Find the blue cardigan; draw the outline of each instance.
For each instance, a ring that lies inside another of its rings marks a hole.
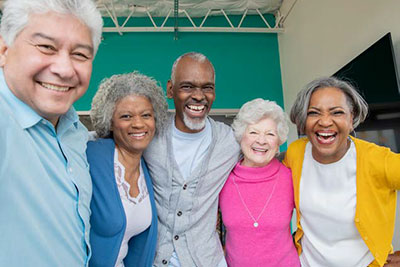
[[[115,144],[113,139],[99,139],[95,141],[89,141],[87,145],[87,156],[90,167],[90,172],[93,184],[93,194],[91,204],[91,216],[90,221],[91,225],[90,238],[92,253],[89,266],[95,266],[114,267],[116,262],[126,227],[126,217],[120,197],[114,174],[114,158]],[[128,253],[124,261],[125,267],[148,267],[152,266],[154,259],[157,237],[157,216],[154,198],[154,194],[150,176],[146,165],[143,159],[141,161],[144,174],[149,193],[152,210],[152,219],[151,226],[143,232],[136,236],[132,237],[128,243]]]

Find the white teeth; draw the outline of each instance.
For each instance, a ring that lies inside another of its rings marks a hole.
[[[334,134],[335,133],[330,133],[318,132],[317,134],[321,136],[328,137],[329,136],[333,136]]]
[[[200,106],[192,105],[187,106],[190,108],[188,109],[199,111],[203,110],[205,107],[204,105]]]
[[[265,152],[268,150],[266,149],[254,148],[252,149],[258,152]]]
[[[145,135],[145,133],[139,133],[135,134],[129,134],[135,137],[141,137]]]
[[[64,92],[69,90],[70,87],[65,87],[57,86],[52,84],[44,83],[42,81],[41,85],[46,88],[51,90]]]

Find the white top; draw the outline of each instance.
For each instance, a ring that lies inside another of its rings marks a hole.
[[[334,266],[341,267],[364,267],[369,265],[374,259],[371,253],[361,237],[355,225],[354,221],[356,205],[356,151],[354,143],[351,140],[351,146],[341,160],[330,164],[321,164],[313,159],[311,151],[311,144],[307,143],[305,152],[300,184],[300,209],[301,217],[300,222],[304,232],[301,242],[303,251],[300,257],[302,267]]]
[[[197,167],[198,163],[202,161],[207,152],[208,148],[211,143],[212,137],[211,127],[210,123],[206,118],[206,123],[204,129],[197,133],[186,133],[181,131],[177,129],[175,125],[175,121],[173,119],[172,136],[172,145],[173,149],[174,157],[185,180],[189,177],[192,171]]]
[[[149,195],[141,163],[140,166],[140,174],[138,180],[139,193],[137,197],[131,197],[129,193],[130,185],[125,179],[125,169],[118,159],[118,152],[115,148],[114,159],[114,169],[116,181],[126,217],[126,227],[115,267],[124,267],[123,259],[125,258],[128,252],[128,243],[131,237],[139,234],[147,229],[151,225],[152,213]]]

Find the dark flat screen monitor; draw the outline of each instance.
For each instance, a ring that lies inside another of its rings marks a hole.
[[[350,81],[358,89],[370,106],[370,108],[387,104],[400,103],[400,96],[398,78],[395,57],[394,55],[391,34],[388,33],[380,39],[334,74],[333,76]]]

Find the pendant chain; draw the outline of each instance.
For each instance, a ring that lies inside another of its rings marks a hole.
[[[235,176],[233,176],[233,180],[232,180],[235,186],[238,193],[240,199],[247,212],[254,222],[253,226],[256,227],[258,227],[258,222],[264,212],[270,201],[275,190],[278,178],[278,177],[276,178],[271,192],[267,199],[266,203],[265,203],[263,208],[260,213],[256,219],[254,217],[251,213],[244,200],[239,189],[238,185],[237,185],[235,180]]]

